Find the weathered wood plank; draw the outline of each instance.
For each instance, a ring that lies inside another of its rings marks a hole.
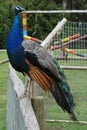
[[[24,86],[22,82],[17,76],[15,71],[11,66],[10,64],[9,66],[9,70],[8,85],[8,89],[7,104],[7,117],[6,122],[7,130],[40,130],[37,120],[35,115],[31,104],[31,100],[27,97],[26,97],[21,100],[17,100],[17,98],[21,96],[23,94],[24,90]]]
[[[54,123],[59,122],[64,123],[62,122],[67,123],[76,123],[83,124],[87,124],[87,121],[81,121],[77,122],[70,120],[62,120],[50,119],[46,119],[45,121],[49,123]]]

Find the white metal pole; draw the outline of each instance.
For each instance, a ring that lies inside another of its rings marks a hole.
[[[24,11],[27,13],[31,14],[32,12],[32,14],[37,13],[49,13],[47,14],[52,13],[87,13],[87,10],[32,10],[28,11]]]
[[[49,45],[55,35],[59,33],[62,29],[63,25],[67,22],[67,19],[65,18],[63,18],[62,21],[59,22],[59,24],[57,24],[55,28],[53,30],[45,39],[41,44],[41,46],[46,47]]]

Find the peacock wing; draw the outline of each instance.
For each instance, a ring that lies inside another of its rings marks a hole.
[[[49,53],[48,55],[48,52],[42,47],[40,46],[42,45],[38,45],[40,44],[34,42],[30,40],[25,40],[22,42],[22,46],[24,47],[25,54],[28,61],[33,65],[37,67],[49,76],[53,78],[53,79],[57,81],[62,79],[61,78],[61,77],[58,71],[58,69],[55,63],[54,62],[54,58],[53,60],[52,55],[51,57]]]

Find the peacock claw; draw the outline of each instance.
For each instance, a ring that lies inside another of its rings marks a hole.
[[[29,98],[29,95],[25,94],[24,94],[17,98],[17,102],[19,100],[22,100],[24,98]]]
[[[29,98],[29,94],[26,93],[26,90],[22,95],[17,98],[17,100],[22,100],[24,98]]]
[[[31,96],[30,88],[32,85],[32,80],[30,79],[29,78],[26,74],[25,79],[25,83],[24,87],[25,89],[22,95],[17,98],[17,100],[22,100],[24,98],[30,98],[31,97],[30,94]]]

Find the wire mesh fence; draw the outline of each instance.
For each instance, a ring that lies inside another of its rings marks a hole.
[[[51,54],[57,59],[58,59],[59,64],[63,67],[65,67],[78,68],[76,69],[80,68],[87,69],[87,22],[82,22],[84,23],[78,22],[76,22],[68,21],[64,26],[61,32],[59,33],[61,34],[56,35],[53,40],[50,48],[51,48]]]

